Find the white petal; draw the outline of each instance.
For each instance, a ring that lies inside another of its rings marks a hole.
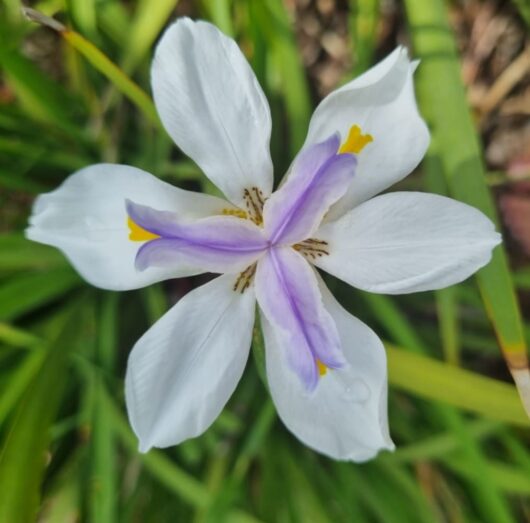
[[[328,242],[329,255],[315,261],[316,265],[355,287],[372,292],[391,294],[398,294],[438,289],[460,282],[489,262],[493,247],[501,241],[500,235],[495,232],[493,223],[477,209],[452,199],[433,194],[410,192],[397,192],[378,196],[360,205],[335,222],[324,224],[314,237]]]
[[[317,142],[339,131],[343,140],[347,137],[350,127],[355,124],[360,126],[363,133],[372,134],[373,140],[358,155],[358,164],[354,178],[346,194],[331,210],[327,220],[335,219],[359,203],[382,191],[406,176],[417,166],[426,152],[430,139],[428,130],[418,111],[414,95],[413,76],[417,63],[410,63],[405,48],[398,48],[382,62],[361,76],[327,96],[316,109],[311,120],[306,145]]]
[[[152,85],[155,102],[164,126],[179,147],[198,164],[203,171],[224,193],[235,205],[244,206],[243,193],[245,188],[257,187],[268,197],[272,188],[272,164],[269,149],[271,119],[268,104],[251,68],[235,42],[209,23],[181,18],[166,31],[157,48],[152,68]]]
[[[341,307],[321,281],[322,297],[326,308],[335,321],[341,340],[344,354],[349,364],[345,369],[329,370],[321,378],[314,393],[307,393],[297,376],[290,370],[286,360],[286,348],[279,345],[276,333],[263,315],[261,317],[266,346],[266,359],[269,388],[280,417],[289,430],[308,446],[330,457],[341,460],[364,461],[372,458],[382,449],[393,450],[394,446],[388,432],[387,409],[387,382],[386,357],[382,343],[372,330]]]
[[[176,188],[139,169],[123,165],[97,164],[83,169],[72,175],[55,191],[39,196],[35,202],[26,235],[29,239],[57,247],[64,253],[83,277],[93,285],[107,289],[122,290],[138,288],[157,281],[199,273],[195,267],[177,267],[169,269],[150,268],[142,272],[136,271],[134,263],[136,254],[143,242],[130,241],[127,222],[126,199],[161,210],[172,211],[185,218],[199,218],[219,213],[230,204],[220,199]]]
[[[253,288],[249,288],[243,294],[233,291],[235,276],[224,275],[189,293],[149,329],[134,347],[129,358],[126,377],[126,403],[131,424],[140,441],[140,451],[145,452],[154,447],[168,447],[201,434],[213,423],[234,391],[241,377],[248,357],[255,314],[255,300]]]

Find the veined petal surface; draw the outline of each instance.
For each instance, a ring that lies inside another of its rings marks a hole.
[[[209,23],[182,18],[166,30],[157,48],[152,67],[152,85],[155,102],[165,128],[183,152],[192,158],[206,174],[234,204],[244,208],[243,192],[245,188],[258,187],[266,198],[272,191],[273,173],[269,147],[271,124],[269,106],[251,68],[235,42]]]
[[[138,251],[136,259],[136,267],[142,271],[152,267],[168,268],[184,266],[197,267],[204,271],[219,273],[236,273],[242,271],[257,260],[267,247],[268,243],[260,228],[250,221],[228,216],[207,217],[191,222],[183,222],[173,213],[160,211],[128,201],[126,210],[133,221],[144,229],[159,236],[159,238],[151,240],[143,244]]]
[[[492,250],[502,239],[495,231],[493,223],[477,209],[452,199],[433,194],[412,192],[396,192],[378,196],[358,206],[335,222],[324,224],[316,233],[317,237],[328,242],[329,255],[315,260],[317,266],[353,286],[367,291],[388,294],[399,294],[438,289],[461,282],[490,261]]]
[[[319,452],[335,459],[361,462],[373,458],[381,449],[394,450],[388,431],[387,406],[387,380],[386,357],[382,343],[371,329],[343,309],[320,280],[320,287],[325,308],[331,315],[337,327],[347,365],[339,369],[329,369],[319,379],[315,390],[308,393],[286,365],[286,348],[277,331],[262,313],[262,324],[266,348],[266,368],[270,391],[280,417],[289,430],[305,444]]]
[[[202,272],[196,267],[155,267],[139,273],[135,267],[135,257],[141,243],[129,241],[128,217],[126,209],[126,200],[130,199],[142,204],[173,212],[183,219],[194,219],[220,213],[228,204],[219,198],[182,190],[166,183],[139,169],[123,165],[98,164],[83,169],[73,174],[56,190],[39,196],[35,202],[26,235],[29,239],[57,247],[66,255],[74,266],[87,281],[98,287],[115,290],[135,289],[161,280],[185,276]]]
[[[264,204],[264,229],[272,244],[292,244],[310,237],[320,223],[331,205],[344,195],[354,175],[357,160],[353,154],[338,154],[340,140],[338,135],[334,134],[326,140],[302,150],[295,161],[286,181]]]
[[[302,382],[304,390],[312,390],[317,386],[319,373],[317,360],[328,367],[334,368],[341,367],[345,362],[337,329],[332,318],[323,306],[315,274],[306,260],[290,247],[278,247],[270,250],[258,263],[255,282],[257,299],[260,307],[276,334],[294,378]]]
[[[189,293],[152,326],[136,344],[129,357],[126,378],[126,402],[131,424],[140,441],[140,451],[145,452],[154,447],[168,447],[201,434],[213,423],[234,391],[241,377],[248,357],[255,314],[255,300],[253,288],[249,288],[243,293],[232,291],[235,279],[233,275],[223,275]]]
[[[330,211],[327,220],[336,219],[356,205],[379,193],[408,175],[420,163],[431,140],[426,124],[419,114],[414,96],[413,73],[418,64],[409,62],[406,50],[400,47],[379,64],[356,79],[328,95],[319,105],[312,116],[305,146],[321,141],[332,133],[339,131],[344,141],[351,126],[358,125],[364,133],[370,134],[374,139],[359,153],[356,174],[345,195]]]

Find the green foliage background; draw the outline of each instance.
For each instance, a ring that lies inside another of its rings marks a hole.
[[[40,0],[32,6],[73,29],[61,36],[22,17],[19,0],[2,0],[0,7],[0,80],[10,94],[0,100],[0,523],[135,522],[218,522],[519,522],[530,520],[530,423],[511,384],[500,354],[524,353],[530,326],[521,321],[513,280],[521,290],[530,290],[530,270],[510,271],[502,248],[497,249],[493,262],[474,279],[444,291],[400,297],[369,295],[328,281],[343,304],[387,340],[390,378],[390,427],[398,450],[361,465],[333,462],[305,448],[281,426],[260,375],[263,348],[258,333],[254,341],[253,360],[228,407],[206,435],[171,449],[139,454],[124,411],[123,379],[128,351],[140,334],[167,310],[175,287],[159,286],[119,295],[90,288],[78,277],[58,251],[26,241],[21,234],[34,195],[54,188],[74,170],[102,160],[139,166],[175,184],[208,192],[214,190],[193,164],[176,150],[159,123],[149,94],[149,65],[154,43],[175,14],[178,0]],[[432,148],[417,174],[405,182],[405,187],[448,194],[476,206],[495,219],[495,209],[485,180],[482,154],[459,75],[459,60],[443,0],[404,0],[413,56],[423,59],[416,79],[419,102],[433,134]],[[210,20],[239,41],[270,101],[274,121],[272,149],[277,175],[281,176],[303,141],[315,100],[302,65],[289,14],[281,0],[205,0],[192,3],[197,16]],[[372,65],[379,4],[378,0],[352,0],[349,24],[357,74]],[[45,72],[23,52],[26,41],[34,36],[56,39],[61,80]],[[524,0],[515,2],[527,23],[530,15]],[[492,379],[484,369],[489,369],[503,380]]]

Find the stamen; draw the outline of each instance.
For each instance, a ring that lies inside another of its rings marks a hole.
[[[241,209],[233,209],[223,208],[221,212],[223,215],[234,216],[238,218],[244,219],[248,219],[248,213]]]
[[[249,288],[255,274],[257,264],[255,263],[250,266],[242,272],[241,272],[236,281],[233,287],[233,292],[240,292],[242,295],[248,287]]]
[[[360,153],[367,144],[373,141],[373,137],[369,134],[362,134],[361,128],[357,125],[353,125],[350,129],[347,139],[344,142],[339,149],[339,154],[346,154],[344,153],[356,154]]]
[[[262,213],[265,200],[263,196],[263,192],[257,187],[252,187],[250,190],[246,189],[244,191],[244,197],[245,203],[247,210],[248,218],[253,221],[257,225],[262,225],[263,221]]]
[[[318,368],[319,374],[319,376],[323,376],[327,373],[328,367],[318,359],[316,359],[316,363]]]
[[[146,230],[132,220],[132,218],[128,217],[127,222],[130,233],[129,234],[129,240],[134,241],[149,241],[155,239],[160,238],[160,236],[151,232]]]
[[[328,242],[316,239],[307,239],[297,244],[293,245],[293,248],[308,259],[314,260],[325,255],[329,255],[328,246]]]

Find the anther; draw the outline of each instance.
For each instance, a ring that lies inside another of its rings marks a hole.
[[[245,204],[250,219],[257,225],[261,225],[263,221],[262,213],[265,200],[263,196],[263,192],[257,187],[253,187],[249,190],[244,188],[244,196]]]
[[[294,249],[299,252],[307,258],[314,260],[325,255],[329,255],[328,242],[322,240],[312,239],[307,239],[297,244],[293,245]]]
[[[242,294],[249,288],[251,284],[256,271],[257,264],[255,263],[248,267],[242,272],[239,275],[233,287],[233,292],[239,292]]]

